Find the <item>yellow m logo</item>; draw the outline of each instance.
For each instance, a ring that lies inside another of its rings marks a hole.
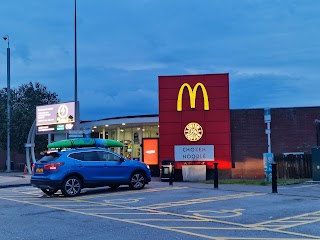
[[[190,99],[190,106],[191,108],[195,108],[196,95],[198,87],[201,87],[204,99],[204,110],[209,110],[209,104],[208,95],[206,89],[202,83],[197,83],[192,90],[191,86],[187,83],[184,83],[180,88],[178,95],[177,104],[177,111],[182,111],[182,97],[185,86],[188,90],[189,95]]]

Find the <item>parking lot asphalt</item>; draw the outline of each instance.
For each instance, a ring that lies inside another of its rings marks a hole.
[[[30,176],[22,173],[1,173],[0,205],[4,206],[0,215],[0,221],[9,223],[5,227],[0,225],[0,231],[3,235],[2,239],[45,239],[48,235],[53,239],[60,239],[67,236],[71,231],[77,234],[76,239],[113,239],[117,240],[128,239],[151,239],[155,240],[172,239],[190,240],[201,239],[233,240],[254,239],[320,239],[318,228],[320,220],[320,184],[309,183],[283,186],[278,186],[278,193],[272,193],[271,186],[237,185],[220,184],[218,190],[211,184],[188,182],[175,182],[171,185],[167,182],[161,182],[159,178],[153,178],[151,183],[141,190],[137,191],[129,190],[128,186],[123,186],[116,190],[108,188],[84,189],[79,197],[69,198],[63,197],[60,192],[51,197],[46,196],[39,189],[18,184],[28,184]],[[34,231],[27,236],[21,234],[35,224],[41,229],[46,228],[46,232]],[[68,225],[68,219],[73,219],[77,224]],[[54,229],[60,229],[57,237]],[[21,232],[15,230],[22,227]],[[54,226],[48,229],[47,225]]]

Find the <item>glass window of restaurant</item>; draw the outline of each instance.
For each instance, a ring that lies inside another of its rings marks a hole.
[[[120,141],[124,144],[124,148],[116,148],[110,149],[120,154],[129,159],[140,160],[141,154],[140,152],[141,150],[140,144],[142,143],[142,138],[159,138],[159,130],[158,125],[146,125],[139,127],[130,127],[122,126],[116,129],[112,129],[111,126],[105,130],[106,132],[106,138]]]

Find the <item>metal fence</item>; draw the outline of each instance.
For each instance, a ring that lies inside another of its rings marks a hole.
[[[308,178],[312,178],[312,162],[311,164],[312,155],[310,154],[303,154],[295,155],[291,154],[287,155],[280,154],[282,155],[276,155],[274,159],[277,164],[278,176],[279,179],[295,179]]]

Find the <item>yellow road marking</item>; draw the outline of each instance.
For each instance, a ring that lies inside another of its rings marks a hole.
[[[236,199],[245,197],[258,196],[266,195],[266,193],[243,193],[241,194],[235,194],[231,195],[221,196],[206,198],[202,198],[187,200],[182,201],[165,203],[155,204],[147,206],[142,207],[140,208],[157,209],[164,208],[181,206],[193,204],[198,204],[210,202],[226,200]]]
[[[108,203],[112,203],[110,204],[114,203],[123,204],[134,203],[139,202],[141,199],[145,199],[143,198],[138,198],[132,199],[134,198],[130,198],[128,199],[116,199],[108,200],[104,200],[104,202],[108,204]]]
[[[290,228],[307,224],[318,222],[320,222],[320,211],[316,211],[316,212],[302,214],[300,215],[292,216],[280,219],[271,220],[259,223],[253,224],[251,225],[254,226],[260,226],[267,227],[265,228],[271,227],[274,229],[282,230],[283,229]]]
[[[101,206],[101,208],[85,208],[87,209],[79,208],[72,208],[73,210],[90,211],[97,211],[112,210],[112,211],[119,210],[123,210],[121,209],[116,209],[112,207],[107,207]]]
[[[133,191],[127,190],[115,192],[109,193],[97,194],[93,194],[89,196],[82,196],[76,198],[78,199],[87,199],[105,197],[119,196],[126,195],[131,195],[145,193],[153,192],[157,192],[171,190],[176,190],[185,189],[189,187],[165,187],[163,188],[145,189],[144,189],[137,191]]]
[[[320,239],[320,236],[315,236],[299,233],[294,232],[284,231],[280,229],[271,229],[266,226],[263,226],[263,223],[253,224],[248,225],[229,222],[213,219],[206,219],[198,216],[194,216],[179,214],[164,212],[155,209],[143,208],[135,208],[112,204],[106,204],[88,201],[86,201],[80,198],[75,198],[71,200],[80,203],[84,202],[89,203],[96,205],[102,206],[115,207],[120,208],[126,210],[135,210],[146,211],[150,213],[168,215],[180,217],[185,218],[189,218],[195,222],[200,221],[206,221],[220,223],[230,225],[238,226],[242,230],[263,231],[267,231],[305,237],[316,239]],[[5,200],[28,204],[47,208],[61,210],[68,212],[107,219],[112,220],[140,225],[159,229],[176,232],[203,238],[210,239],[224,240],[239,239],[263,239],[261,238],[242,238],[232,237],[228,238],[224,237],[216,237],[185,231],[179,227],[167,227],[154,225],[140,222],[130,219],[123,219],[106,216],[108,213],[103,214],[103,215],[95,213],[88,213],[77,210],[73,209],[67,209],[55,206],[49,205],[44,205],[36,203],[7,198],[5,197],[0,197],[0,198]],[[219,198],[224,200],[233,199],[238,194],[232,195],[224,196],[224,198]],[[202,202],[208,202],[208,198],[204,198]],[[192,227],[184,227],[187,229],[192,229]],[[311,214],[304,214],[299,216],[309,215]],[[262,238],[265,239],[275,239],[273,238]],[[320,212],[315,212],[317,216]],[[227,228],[224,230],[231,229],[233,228]],[[193,204],[192,200],[189,204]],[[234,196],[231,199],[230,196]],[[206,229],[211,229],[209,228],[203,228]],[[181,221],[180,219],[177,221]]]
[[[150,224],[132,221],[133,220],[123,219],[119,219],[117,218],[90,213],[86,213],[79,211],[50,206],[45,206],[35,203],[23,201],[21,201],[13,199],[8,199],[4,197],[0,197],[2,199],[16,202],[28,204],[53,209],[60,210],[68,212],[75,213],[83,215],[90,216],[107,219],[117,221],[134,224],[137,225],[154,228],[162,230],[166,230],[185,234],[208,239],[227,239],[225,238],[218,238],[205,235],[185,231],[177,229],[171,229],[167,227],[158,226]]]
[[[205,217],[210,218],[225,218],[236,217],[242,215],[241,211],[245,210],[243,209],[236,209],[232,210],[222,210],[218,211],[212,210],[202,210],[192,211],[188,211],[186,212],[190,212],[197,216]],[[215,213],[212,215],[205,215],[201,213]]]

